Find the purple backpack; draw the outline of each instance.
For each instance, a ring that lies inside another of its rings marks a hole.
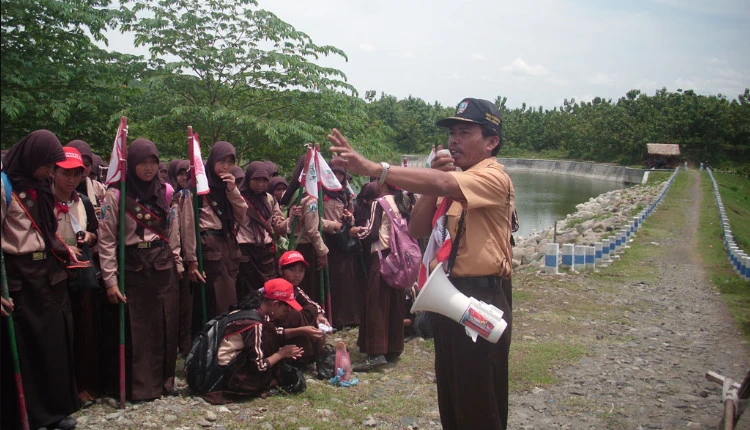
[[[384,258],[378,248],[380,263],[380,273],[382,278],[389,286],[399,289],[411,288],[417,280],[422,258],[421,252],[417,240],[408,235],[408,225],[406,219],[395,214],[391,206],[385,198],[376,199],[387,214],[391,222],[390,253]]]

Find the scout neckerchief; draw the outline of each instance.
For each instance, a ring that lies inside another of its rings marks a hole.
[[[157,214],[162,211],[157,207],[144,202],[139,202],[130,196],[126,196],[126,213],[137,223],[136,233],[141,240],[144,236],[144,229],[148,228],[153,233],[163,240],[168,242],[167,223],[167,216]]]
[[[430,264],[434,259],[439,263],[449,261],[447,270],[448,274],[452,268],[458,248],[458,242],[461,231],[465,214],[465,209],[462,213],[458,223],[455,241],[455,251],[453,245],[453,241],[447,228],[447,212],[453,201],[451,198],[444,198],[435,213],[432,222],[433,229],[423,256],[422,263],[418,278],[418,289],[420,290],[428,279],[430,272]]]
[[[243,198],[248,205],[248,213],[251,219],[264,228],[268,232],[272,239],[272,246],[274,246],[275,240],[275,235],[273,230],[268,223],[268,221],[263,219],[260,213],[252,202],[247,198],[243,194]],[[262,234],[264,230],[260,229],[254,232],[257,233],[262,237],[260,241],[264,242],[265,236]],[[268,195],[266,192],[266,198]],[[265,243],[261,243],[262,246]]]
[[[23,210],[31,222],[33,227],[44,237],[43,232],[35,220],[35,216],[38,211],[38,205],[35,204],[36,198],[36,189],[28,189],[28,190],[17,193],[12,191],[12,196]],[[55,232],[52,238],[53,240],[50,246],[50,252],[60,261],[66,263],[70,262],[72,265],[68,267],[74,267],[80,263],[61,237]]]

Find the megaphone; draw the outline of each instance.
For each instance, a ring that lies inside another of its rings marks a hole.
[[[445,316],[464,326],[467,334],[475,341],[477,334],[492,343],[497,343],[507,326],[507,322],[503,320],[503,311],[494,306],[465,295],[456,289],[452,284],[443,270],[442,265],[438,265],[428,279],[418,295],[411,309],[412,314],[418,311],[432,311]]]

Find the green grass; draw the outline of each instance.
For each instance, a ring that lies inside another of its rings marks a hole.
[[[656,185],[669,179],[669,178],[673,172],[657,171],[650,171],[647,183],[647,185]]]
[[[719,185],[719,189],[730,223],[735,242],[739,247],[750,253],[750,179],[739,175],[723,173],[715,173],[714,177]],[[703,178],[710,183],[710,179],[706,173]]]
[[[559,366],[574,361],[585,355],[586,350],[579,345],[570,342],[552,341],[534,343],[528,342],[519,343],[515,342],[510,354],[510,388],[513,392],[517,390],[528,391],[535,387],[557,384],[560,380],[553,369]]]
[[[723,243],[722,230],[717,208],[713,194],[712,184],[708,175],[705,171],[702,175],[701,189],[703,202],[701,210],[699,237],[699,245],[702,250],[702,257],[710,279],[713,284],[720,292],[723,299],[726,303],[732,316],[737,322],[745,337],[750,341],[750,281],[744,280],[732,269]],[[736,242],[738,235],[747,243],[750,233],[750,201],[747,195],[750,191],[749,181],[734,175],[720,174],[716,178],[720,185],[720,192],[731,223]],[[738,193],[744,183],[745,194]],[[750,246],[744,245],[743,249],[750,250]],[[738,189],[732,191],[733,186]],[[736,225],[738,232],[734,232]]]

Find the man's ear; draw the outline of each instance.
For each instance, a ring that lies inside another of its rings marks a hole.
[[[491,154],[494,149],[495,148],[499,145],[500,141],[500,137],[495,135],[490,137],[487,141],[487,146],[486,146],[488,153],[490,153]]]

